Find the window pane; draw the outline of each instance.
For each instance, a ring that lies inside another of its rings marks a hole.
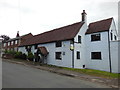
[[[95,35],[91,35],[91,41],[100,41],[100,34],[93,34]]]
[[[10,42],[8,42],[8,46],[10,46]]]
[[[81,43],[81,36],[78,36],[78,43]]]
[[[56,43],[56,47],[62,47],[62,42],[61,41],[57,41]]]
[[[56,55],[56,59],[62,60],[60,59],[62,59],[61,52],[57,52],[55,53]]]
[[[15,44],[17,44],[17,40],[16,39]]]
[[[80,59],[80,52],[77,51],[77,59]]]
[[[117,40],[117,38],[114,34],[114,39]]]
[[[113,40],[113,34],[111,32],[111,40]]]
[[[4,47],[6,47],[6,43],[4,43]]]
[[[94,59],[101,59],[101,52],[91,52],[91,58]]]

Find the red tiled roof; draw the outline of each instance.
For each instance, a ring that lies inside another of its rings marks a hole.
[[[48,52],[46,48],[47,47],[38,47],[38,48],[43,55],[47,56]]]
[[[87,34],[89,34],[99,32],[108,31],[110,27],[111,23],[113,19],[114,18],[111,18],[107,19],[95,22],[89,24],[88,29],[86,33]]]
[[[79,31],[82,26],[84,23],[83,22],[80,22],[70,25],[59,28],[46,32],[36,35],[33,37],[27,40],[23,43],[19,46],[29,45],[41,43],[45,43],[57,41],[64,40],[68,40],[74,38]]]
[[[21,36],[21,40],[20,45],[21,45],[27,41],[29,39],[33,37],[34,36],[30,33],[26,34]]]
[[[34,36],[30,33],[20,36],[25,39],[32,37]]]

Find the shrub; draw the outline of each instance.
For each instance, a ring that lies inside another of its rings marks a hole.
[[[4,53],[7,54],[8,54],[8,50],[5,50]]]
[[[15,55],[16,53],[16,51],[10,50],[5,50],[4,53],[7,54]]]
[[[29,51],[27,58],[28,60],[33,61],[34,57],[34,55],[30,52]]]
[[[8,51],[8,54],[15,55],[16,53],[16,51]]]
[[[27,59],[27,55],[24,53],[23,52],[21,59],[27,60],[25,59]]]
[[[22,52],[16,52],[14,56],[16,58],[21,59],[22,57]]]
[[[27,55],[25,53],[13,51],[11,50],[5,50],[5,52],[3,53],[8,54],[15,58],[20,59],[25,59],[26,61]]]

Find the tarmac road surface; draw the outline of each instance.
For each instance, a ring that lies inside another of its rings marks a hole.
[[[66,76],[60,75],[46,71],[34,68],[27,66],[16,64],[15,64],[8,62],[4,62],[3,60],[2,65],[2,88],[110,88],[110,87],[103,85],[92,82],[87,81],[74,78]]]

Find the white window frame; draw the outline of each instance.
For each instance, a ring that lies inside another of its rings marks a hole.
[[[95,42],[95,41],[101,41],[101,34],[100,33],[91,34],[91,42]],[[99,39],[98,40],[95,38],[95,36],[97,37],[98,35]],[[93,38],[94,37],[94,38]]]
[[[15,44],[18,44],[18,42],[19,41],[15,40]]]
[[[10,42],[8,42],[8,46],[10,46]]]
[[[6,43],[4,43],[4,47],[6,47]]]
[[[55,59],[58,60],[62,60],[62,52],[55,52]],[[57,57],[57,54],[59,54],[59,57]]]
[[[14,41],[11,41],[11,45],[13,45]]]

